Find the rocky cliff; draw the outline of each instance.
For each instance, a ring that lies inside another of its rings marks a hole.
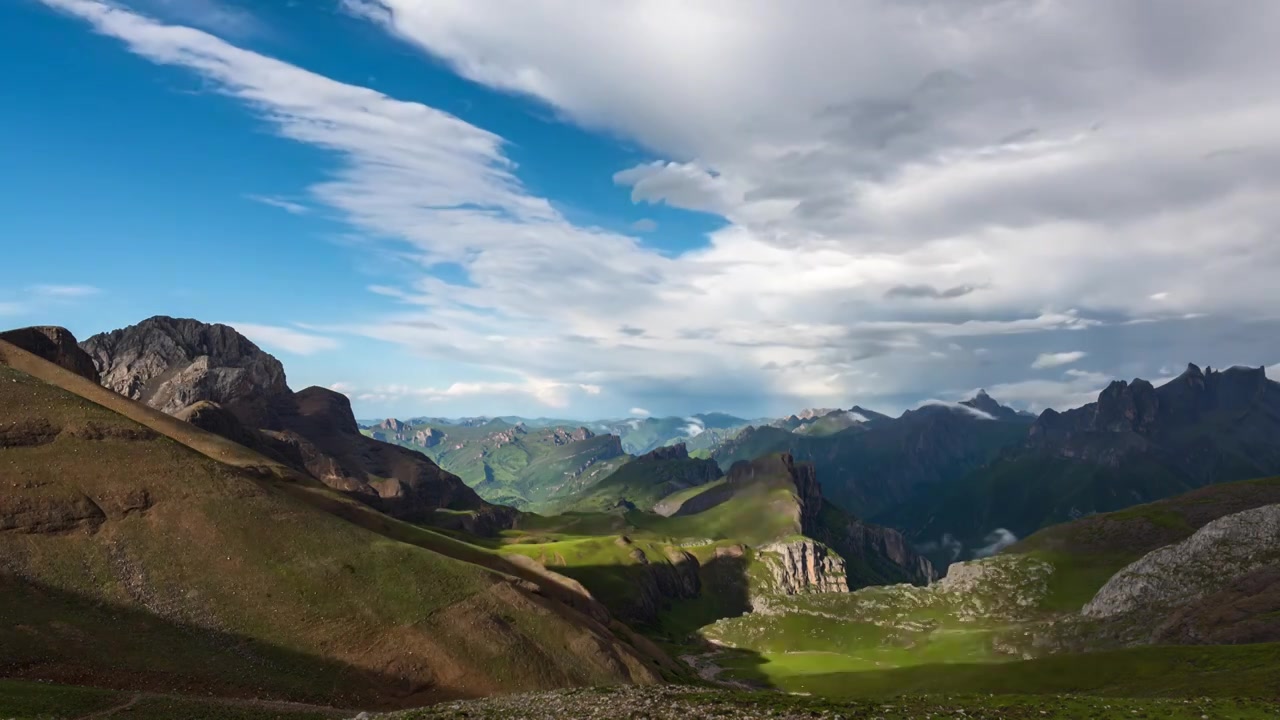
[[[1280,505],[1268,505],[1226,516],[1207,524],[1186,540],[1152,551],[1114,575],[1082,610],[1083,617],[1099,620],[1122,620],[1129,638],[1145,642],[1166,634],[1170,628],[1186,621],[1186,615],[1174,613],[1178,609],[1198,606],[1202,600],[1229,587],[1238,580],[1263,580],[1262,589],[1270,587],[1276,570],[1280,568]]]
[[[224,407],[248,427],[279,429],[280,404],[288,404],[290,394],[282,364],[229,326],[157,316],[130,327],[90,337],[80,344],[98,366],[101,383],[112,390],[169,414],[173,414],[198,401],[212,401]]]
[[[772,576],[772,590],[787,595],[792,595],[813,592],[849,592],[845,561],[821,543],[808,539],[771,543],[760,548],[760,557]]]
[[[508,525],[513,512],[487,504],[455,476],[444,471],[420,453],[363,436],[345,395],[317,386],[294,393],[289,389],[281,363],[228,326],[204,324],[194,320],[155,317],[131,327],[91,337],[81,345],[96,361],[104,386],[299,468],[333,488],[349,494],[396,517],[417,521],[440,520],[439,509],[473,511],[466,515],[449,515],[472,530],[484,532]],[[400,433],[408,427],[396,419],[382,422],[381,432]]]

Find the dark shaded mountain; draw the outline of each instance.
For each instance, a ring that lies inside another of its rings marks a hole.
[[[96,362],[103,386],[171,415],[179,416],[290,465],[393,516],[409,520],[462,522],[477,532],[508,525],[512,511],[489,505],[458,479],[420,453],[362,436],[346,396],[317,386],[295,393],[289,389],[281,363],[228,326],[157,316],[130,327],[90,337],[80,345]],[[466,511],[470,514],[439,514],[437,510]]]
[[[1263,368],[1238,368],[1206,372],[1191,364],[1181,376],[1158,388],[1144,380],[1112,382],[1093,403],[1065,412],[1045,411],[1031,427],[1027,438],[986,467],[947,487],[946,491],[894,511],[892,520],[923,542],[947,537],[968,547],[980,544],[993,529],[1002,528],[1020,537],[1050,524],[1164,498],[1207,485],[1280,473],[1280,385],[1266,378]]]
[[[679,491],[704,485],[721,477],[722,472],[714,460],[691,458],[685,445],[679,444],[661,447],[628,462],[599,482],[580,493],[568,498],[558,506],[562,510],[585,511],[600,511],[623,507],[633,509],[652,510],[661,499]]]
[[[940,404],[909,411],[896,419],[857,409],[871,421],[827,436],[802,435],[771,427],[748,428],[712,455],[723,467],[774,452],[791,452],[797,459],[813,463],[824,482],[825,492],[833,501],[860,516],[874,517],[930,489],[960,478],[994,458],[1002,448],[1024,439],[1031,419],[997,404],[994,413]],[[985,407],[994,402],[984,395],[967,402]]]
[[[621,638],[628,633],[585,597],[582,611],[552,599],[571,590],[548,577],[425,529],[392,520],[267,457],[110,391],[96,383],[0,340],[0,441],[4,482],[0,498],[0,675],[165,693],[268,700],[294,700],[334,706],[401,707],[495,692],[628,682],[655,683],[666,660]],[[180,710],[148,717],[191,717]],[[38,716],[82,716],[78,710]],[[304,408],[322,400],[303,396]]]
[[[80,376],[98,382],[98,372],[93,360],[79,347],[74,336],[64,328],[53,326],[43,326],[17,329],[0,333],[0,340],[10,343],[40,358],[53,363]]]

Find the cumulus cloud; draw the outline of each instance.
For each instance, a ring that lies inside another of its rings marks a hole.
[[[647,218],[643,218],[636,221],[631,224],[631,229],[636,232],[644,233],[648,233],[656,231],[658,227],[657,221]]]
[[[349,396],[354,393],[356,389],[355,386],[350,383],[341,381],[333,383],[328,386],[328,389]]]
[[[1018,541],[1018,537],[1005,528],[997,528],[987,535],[983,541],[987,544],[974,550],[973,555],[977,558],[982,558],[991,556],[1012,545]]]
[[[1071,351],[1069,352],[1043,353],[1038,355],[1031,365],[1032,369],[1042,369],[1053,368],[1074,363],[1087,356],[1087,353],[1082,351]]]
[[[992,394],[1018,406],[1037,412],[1052,408],[1060,411],[1082,406],[1096,400],[1098,395],[1114,378],[1108,374],[1070,369],[1058,380],[1037,379],[1002,383],[992,386],[989,390]]]
[[[682,397],[694,407],[708,398],[770,397],[783,407],[838,403],[844,398],[927,398],[939,388],[1008,384],[1027,370],[1025,358],[1065,344],[1088,348],[1098,369],[1120,374],[1124,358],[1151,356],[1197,331],[1204,344],[1225,325],[1193,323],[1195,314],[1248,318],[1272,307],[1280,250],[1270,240],[1280,228],[1280,99],[1266,90],[1280,84],[1280,57],[1268,30],[1280,21],[1280,4],[1246,0],[1226,10],[1187,0],[1163,3],[1158,13],[1133,0],[1030,3],[859,0],[789,4],[743,0],[726,13],[716,3],[586,3],[567,14],[556,0],[501,4],[413,0],[344,0],[348,13],[376,22],[480,84],[533,98],[569,121],[637,143],[650,157],[603,178],[636,201],[718,214],[726,222],[697,249],[667,256],[626,235],[577,226],[521,184],[502,137],[437,109],[332,80],[186,27],[167,25],[97,0],[42,0],[84,20],[153,62],[188,68],[256,115],[279,136],[332,153],[334,171],[308,187],[308,205],[331,210],[369,238],[389,238],[416,278],[375,285],[395,310],[326,329],[399,344],[418,355],[575,386],[604,387],[625,406],[652,397]],[[1087,341],[1113,327],[1150,319],[1141,341],[1112,335],[1113,362]],[[420,269],[442,263],[458,265],[467,282],[449,283]],[[1079,380],[1059,380],[1059,399],[1077,397]],[[980,349],[934,358],[955,342]],[[1049,389],[1023,386],[1024,396],[1046,400]],[[1246,348],[1248,335],[1239,332],[1228,348]]]
[[[257,344],[273,350],[279,350],[300,355],[310,355],[321,351],[337,349],[341,345],[338,341],[330,337],[305,332],[287,327],[237,322],[224,322]]]
[[[648,418],[651,414],[649,410],[639,407],[632,407],[628,412],[631,416],[639,418]]]

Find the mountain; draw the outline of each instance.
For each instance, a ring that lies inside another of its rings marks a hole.
[[[812,462],[823,480],[828,498],[858,515],[881,521],[880,515],[917,496],[926,495],[992,460],[1003,448],[1024,438],[1032,420],[1000,405],[983,394],[965,403],[924,405],[895,419],[860,408],[851,409],[868,421],[829,435],[802,435],[774,427],[749,427],[712,454],[722,467],[774,452],[791,452],[797,459]],[[978,409],[993,406],[996,412]]]
[[[282,363],[228,326],[158,316],[126,328],[90,337],[80,345],[97,366],[103,386],[166,413],[182,417],[307,473],[330,486],[394,516],[410,520],[461,523],[474,530],[489,531],[510,523],[510,511],[488,504],[452,474],[443,471],[424,455],[362,436],[346,396],[318,386],[295,393],[288,387]]]
[[[540,510],[600,481],[628,459],[617,436],[596,434],[584,427],[555,425],[534,427],[495,417],[480,424],[432,425],[416,419],[405,422],[389,418],[362,431],[370,437],[416,450],[426,455],[446,470],[457,475],[486,500],[524,509]]]
[[[626,463],[602,480],[582,492],[565,499],[558,508],[576,511],[604,511],[621,507],[653,511],[660,500],[680,491],[701,486],[719,479],[723,474],[714,460],[691,458],[685,445],[678,443],[659,448]]]
[[[1264,369],[1234,367],[1223,371],[1205,370],[1191,364],[1182,375],[1157,388],[1145,380],[1116,381],[1101,392],[1097,401],[1063,413],[1047,410],[1031,426],[1027,437],[985,467],[946,487],[944,491],[896,510],[891,519],[920,542],[946,538],[970,548],[985,543],[985,538],[998,528],[1019,537],[1051,524],[1094,513],[1116,510],[1212,484],[1280,473],[1280,384],[1266,378]]]
[[[1163,501],[1049,527],[994,556],[951,564],[945,578],[922,588],[903,585],[862,588],[851,593],[775,594],[750,613],[719,619],[702,630],[721,649],[712,656],[733,680],[763,682],[786,691],[836,697],[925,692],[1034,692],[1169,693],[1272,696],[1280,676],[1280,581],[1280,478],[1214,485]],[[814,656],[823,658],[815,673]]]
[[[592,425],[593,429],[618,435],[621,439],[623,448],[628,454],[641,455],[659,447],[684,441],[689,451],[712,448],[748,424],[747,420],[723,413],[714,412],[696,414],[686,417],[651,417],[599,422]]]
[[[335,492],[306,474],[121,395],[6,342],[0,342],[0,444],[4,481],[0,499],[0,675],[141,691],[250,699],[235,716],[246,717],[272,699],[336,706],[402,707],[496,692],[624,682],[656,683],[670,663],[651,645],[639,642],[571,582],[423,528],[401,523]],[[303,392],[297,402],[306,416],[333,398]]]

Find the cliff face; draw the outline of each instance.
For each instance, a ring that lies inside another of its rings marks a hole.
[[[416,521],[439,520],[436,509],[473,510],[470,516],[450,516],[474,531],[487,532],[509,525],[514,511],[489,505],[453,475],[442,470],[423,454],[361,435],[347,396],[317,386],[294,393],[288,388],[280,362],[229,327],[157,316],[131,327],[91,337],[82,344],[101,369],[101,382],[108,388],[290,464],[329,485],[394,516]],[[405,433],[407,426],[393,418],[380,424],[379,433]]]
[[[830,551],[825,545],[808,539],[798,541],[773,543],[762,547],[760,557],[770,571],[775,591],[790,595],[814,592],[849,592],[845,561]]]
[[[80,344],[99,367],[101,384],[129,398],[141,401],[167,414],[174,414],[197,401],[217,402],[251,428],[280,428],[279,403],[287,403],[290,394],[282,364],[230,327],[159,316],[127,328],[93,336]]]

